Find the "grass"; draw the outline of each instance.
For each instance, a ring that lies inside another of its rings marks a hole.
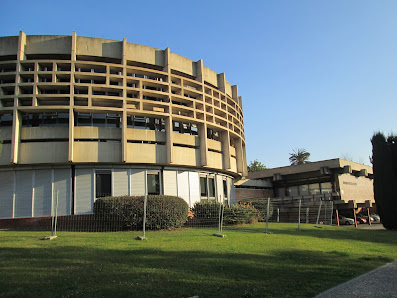
[[[376,268],[397,258],[397,232],[382,230],[378,231],[326,226],[321,230],[308,225],[301,225],[306,231],[298,231],[295,224],[271,224],[270,229],[274,234],[264,234],[264,224],[257,224],[241,227],[227,228],[224,232],[228,237],[220,238],[211,236],[215,229],[184,229],[173,231],[147,232],[148,241],[138,241],[134,239],[140,232],[87,233],[58,232],[58,238],[52,241],[38,240],[44,236],[48,236],[49,232],[0,231],[0,297],[42,296],[46,297],[77,296],[114,297],[124,296],[135,297],[188,297],[196,295],[203,297],[311,297],[329,288]]]

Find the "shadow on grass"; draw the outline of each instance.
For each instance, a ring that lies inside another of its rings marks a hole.
[[[371,230],[357,229],[342,227],[338,228],[338,227],[323,226],[322,228],[315,228],[314,225],[301,224],[302,231],[299,231],[297,225],[294,228],[293,224],[286,228],[285,224],[271,223],[269,225],[268,231],[274,234],[298,236],[300,235],[325,239],[344,240],[350,240],[374,243],[381,243],[393,245],[397,245],[397,231],[379,230]],[[224,232],[231,231],[235,231],[251,233],[264,233],[265,229],[265,225],[259,228],[257,224],[252,226],[232,227],[232,226],[224,228]]]
[[[314,252],[309,250],[279,251],[270,255],[243,253],[227,253],[208,251],[172,251],[150,248],[133,248],[126,250],[87,247],[79,246],[19,248],[0,248],[0,258],[2,265],[2,277],[0,281],[0,296],[69,296],[122,297],[126,296],[141,297],[187,297],[197,295],[203,297],[269,297],[273,296],[306,297],[311,296],[381,265],[392,259],[373,257],[361,263],[347,254],[336,252]]]

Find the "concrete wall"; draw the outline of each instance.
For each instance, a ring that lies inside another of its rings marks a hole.
[[[243,199],[262,198],[272,198],[274,197],[273,190],[263,189],[257,189],[239,188],[235,188],[236,201],[242,200]]]
[[[348,174],[343,174],[338,177],[338,182],[340,191],[341,199],[347,202],[350,200],[354,200],[358,203],[363,203],[367,200],[374,202],[373,184],[373,180],[366,177],[356,177],[352,175]]]

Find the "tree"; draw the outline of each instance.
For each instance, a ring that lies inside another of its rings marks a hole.
[[[397,211],[397,199],[396,201],[397,193],[397,136],[392,134],[386,138],[383,133],[378,133],[374,134],[371,140],[372,146],[372,157],[374,181],[374,195],[377,211],[378,212],[382,223],[385,228],[389,230],[397,230],[397,219],[396,215]]]
[[[266,169],[266,166],[259,161],[257,160],[253,160],[255,161],[251,161],[247,168],[248,168],[248,172],[251,172],[258,171]]]
[[[309,162],[310,153],[308,152],[304,149],[297,149],[292,151],[294,152],[292,153],[290,153],[289,162],[290,160],[291,165],[299,165],[304,164]]]

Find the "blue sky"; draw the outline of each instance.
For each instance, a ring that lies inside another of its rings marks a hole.
[[[194,60],[203,59],[205,65],[218,72],[225,72],[228,82],[239,85],[239,92],[243,99],[247,155],[248,162],[257,159],[269,167],[287,166],[289,154],[296,148],[303,148],[310,152],[312,161],[341,157],[349,157],[356,161],[368,164],[371,151],[370,138],[375,131],[392,132],[397,126],[397,1],[248,1],[132,1],[3,1],[0,23],[0,36],[18,35],[21,29],[28,35],[43,34],[71,35],[74,30],[81,36],[100,37],[117,40],[127,37],[127,41],[163,49],[170,47],[171,51]]]

